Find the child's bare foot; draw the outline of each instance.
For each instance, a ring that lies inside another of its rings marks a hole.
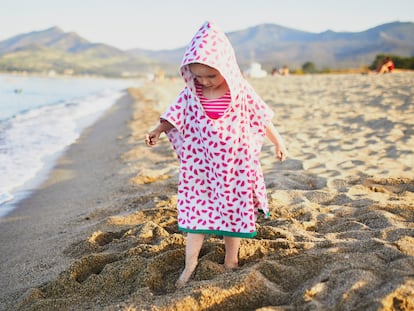
[[[197,261],[193,261],[189,263],[187,263],[185,268],[176,282],[175,285],[177,289],[183,288],[188,282],[198,263]]]
[[[225,262],[224,265],[225,269],[232,270],[238,268],[238,261],[234,261],[232,262]]]
[[[194,270],[193,268],[190,272],[189,269],[185,268],[178,279],[175,284],[176,288],[179,289],[183,288],[188,282]]]
[[[178,289],[182,288],[186,285],[190,278],[198,263],[198,256],[204,239],[204,235],[200,234],[188,233],[187,238],[186,250],[185,261],[185,269],[181,274],[175,285]]]

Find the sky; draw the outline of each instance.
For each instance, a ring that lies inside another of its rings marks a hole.
[[[136,48],[151,49],[171,49],[185,46],[202,23],[207,20],[213,20],[225,32],[235,31],[265,23],[270,23],[294,29],[317,33],[329,30],[337,31],[358,32],[386,23],[397,21],[414,22],[414,0],[408,0],[242,0],[95,0],[0,0],[0,42],[19,34],[47,29],[56,25],[66,32],[75,32],[92,43],[105,43],[124,50]]]

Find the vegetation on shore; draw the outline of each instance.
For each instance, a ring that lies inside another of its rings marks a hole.
[[[303,64],[300,69],[292,69],[291,72],[293,74],[305,74],[328,73],[351,73],[362,72],[375,71],[383,62],[386,57],[390,57],[393,61],[396,69],[405,70],[414,70],[414,57],[404,57],[396,55],[378,54],[375,58],[371,64],[364,67],[358,68],[345,68],[340,70],[336,69],[326,68],[320,69],[316,66],[314,62],[308,61]]]
[[[18,53],[14,53],[9,57],[0,57],[0,72],[13,73],[56,75],[97,76],[116,78],[143,77],[149,77],[146,73],[151,72],[155,74],[163,68],[163,64],[149,63],[143,63],[139,62],[135,59],[126,60],[121,58],[112,58],[105,60],[92,57],[94,56],[66,55],[58,50],[52,53],[34,52],[23,51]],[[395,55],[378,54],[371,64],[358,68],[350,68],[336,69],[326,68],[318,69],[314,62],[308,61],[303,64],[300,68],[291,68],[289,73],[298,75],[307,74],[352,73],[362,73],[371,71],[375,71],[387,56],[392,58],[395,64],[395,69],[406,70],[414,70],[414,57],[403,57]],[[133,67],[140,68],[132,72],[127,70]]]
[[[369,69],[374,70],[376,70],[383,62],[386,57],[390,57],[393,61],[395,65],[396,68],[401,69],[414,70],[414,56],[410,57],[403,57],[396,55],[395,55],[378,54],[373,62],[369,67]]]

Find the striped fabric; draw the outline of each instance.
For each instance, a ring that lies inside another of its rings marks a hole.
[[[202,90],[202,85],[196,81],[195,82],[196,92],[204,111],[209,118],[213,119],[217,119],[221,117],[224,113],[228,107],[231,101],[231,95],[229,89],[222,97],[215,99],[209,99],[204,96]]]

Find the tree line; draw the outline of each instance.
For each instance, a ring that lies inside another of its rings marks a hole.
[[[382,65],[385,58],[390,57],[393,61],[396,68],[401,69],[414,70],[414,56],[410,57],[402,57],[397,55],[383,54],[377,54],[373,62],[367,68],[374,71]],[[303,64],[300,69],[297,73],[328,73],[332,71],[328,68],[321,70],[319,70],[313,62],[308,61]]]
[[[395,55],[379,54],[378,54],[373,62],[369,67],[369,69],[374,70],[376,70],[383,62],[386,57],[390,57],[393,61],[395,66],[395,68],[402,69],[407,69],[414,70],[414,56],[410,57],[403,57]]]

